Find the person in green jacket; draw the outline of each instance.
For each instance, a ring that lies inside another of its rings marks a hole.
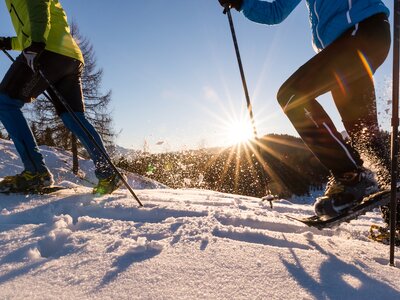
[[[58,0],[5,0],[6,5],[16,32],[16,37],[0,37],[0,50],[18,50],[22,51],[8,70],[0,84],[0,119],[14,143],[24,165],[24,171],[19,174],[5,177],[0,183],[0,192],[38,192],[44,187],[51,186],[54,182],[53,177],[46,165],[35,139],[21,110],[25,103],[29,103],[46,90],[58,114],[67,128],[76,135],[91,156],[96,168],[95,172],[99,182],[92,192],[101,194],[112,193],[120,184],[120,179],[92,141],[77,123],[63,105],[42,75],[52,84],[68,104],[76,116],[86,128],[100,147],[104,150],[104,146],[100,136],[93,126],[89,123],[84,114],[85,109],[82,92],[81,79],[84,66],[84,61],[81,50],[71,35],[65,12]]]

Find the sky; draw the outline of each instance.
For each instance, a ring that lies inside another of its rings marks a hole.
[[[121,146],[140,150],[146,145],[151,152],[173,151],[203,147],[226,146],[233,143],[232,135],[239,135],[238,123],[247,118],[246,104],[228,22],[217,0],[171,1],[162,0],[142,1],[118,0],[116,5],[109,1],[96,0],[72,1],[60,1],[66,11],[69,21],[74,21],[78,26],[82,35],[88,38],[94,47],[98,65],[104,72],[102,87],[104,91],[112,90],[112,102],[110,106],[114,122],[114,128],[118,135],[116,143]],[[260,25],[252,22],[236,11],[232,13],[259,136],[271,133],[297,135],[276,101],[276,94],[283,82],[299,67],[315,54],[311,45],[311,35],[306,5],[304,0],[283,23],[273,26]],[[380,112],[387,110],[387,100],[391,98],[390,86],[392,53],[375,75]],[[4,3],[0,10],[0,36],[10,36],[14,34]],[[333,119],[340,131],[344,128],[328,94],[319,99]],[[11,62],[4,57],[0,61],[0,77],[5,73]],[[389,130],[389,119],[381,114],[382,126]],[[392,1],[384,0],[391,10],[393,5]]]

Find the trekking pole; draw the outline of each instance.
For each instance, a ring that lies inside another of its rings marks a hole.
[[[236,55],[241,77],[243,87],[247,105],[248,112],[250,117],[250,119],[252,126],[254,139],[256,140],[256,150],[259,156],[262,161],[260,162],[262,165],[262,175],[266,182],[266,191],[267,195],[262,198],[269,201],[272,209],[272,201],[274,198],[271,194],[269,189],[267,176],[264,165],[265,163],[261,155],[261,151],[259,143],[259,140],[255,123],[253,112],[248,90],[242,62],[239,49],[237,40],[234,26],[229,4],[226,4],[223,13],[227,14],[231,32],[235,50]]]
[[[73,155],[73,157],[72,172],[76,175],[78,172],[78,159],[77,155]],[[76,146],[77,148],[76,141],[77,137],[73,134],[71,135],[72,143],[72,151],[74,154],[74,147],[76,151],[75,153],[77,153]],[[48,95],[46,91],[43,91],[42,93],[48,101],[50,101],[54,106],[55,104],[52,98]],[[4,49],[3,51],[8,58],[13,62],[16,60],[6,51]]]
[[[248,110],[252,126],[254,138],[258,141],[257,129],[256,129],[254,117],[251,103],[248,91],[248,89],[245,76],[242,62],[240,54],[237,40],[235,30],[231,13],[229,5],[227,4],[224,9],[223,14],[227,14],[231,32],[235,50],[240,72],[243,87],[245,95]]]
[[[393,76],[392,99],[392,118],[391,122],[392,126],[391,145],[391,191],[390,214],[390,266],[394,266],[395,241],[397,212],[397,188],[398,166],[397,167],[398,159],[398,152],[399,148],[398,139],[399,115],[399,73],[400,69],[399,65],[400,45],[400,0],[394,0],[394,25],[393,36],[394,34],[393,42]]]
[[[62,104],[65,108],[71,115],[75,122],[80,127],[93,143],[98,151],[102,154],[103,158],[107,161],[114,171],[119,177],[134,198],[140,206],[144,206],[143,205],[127,181],[121,173],[116,167],[111,160],[111,159],[106,152],[98,143],[85,126],[76,115],[70,106],[59,92],[55,87],[47,78],[42,71],[43,70],[38,70],[38,72],[43,79],[49,86],[54,93],[59,99]],[[15,60],[12,57],[7,51],[3,50],[4,53],[13,61]]]
[[[106,152],[98,143],[95,139],[90,133],[89,131],[76,115],[75,113],[59,92],[49,80],[47,79],[42,70],[37,70],[41,76],[46,82],[63,105],[71,115],[74,120],[90,139],[93,143],[97,149],[103,156],[115,172],[120,178],[131,194],[141,207],[143,205],[127,181],[121,173],[116,167],[111,160],[111,159]]]

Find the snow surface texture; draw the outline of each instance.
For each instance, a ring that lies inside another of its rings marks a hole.
[[[319,231],[287,219],[284,214],[307,215],[312,213],[312,205],[294,203],[284,200],[276,201],[274,211],[260,199],[197,189],[173,190],[151,180],[129,173],[128,180],[144,204],[141,209],[126,189],[121,189],[110,195],[99,197],[90,194],[94,179],[92,162],[81,160],[80,164],[86,179],[82,180],[70,173],[70,153],[43,146],[45,158],[58,184],[72,188],[46,196],[0,195],[0,299],[389,299],[400,299],[400,269],[388,265],[388,246],[368,240],[368,230],[371,223],[381,224],[380,214],[376,211],[335,229]],[[0,140],[0,177],[20,172],[22,168],[11,142]],[[400,258],[397,249],[396,256],[397,265]]]

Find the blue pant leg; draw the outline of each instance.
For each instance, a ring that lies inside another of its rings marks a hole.
[[[20,100],[11,98],[6,94],[0,93],[0,119],[8,133],[13,141],[17,151],[19,154],[23,163],[25,170],[35,173],[38,172],[49,172],[45,164],[43,157],[40,152],[38,146],[31,130],[21,110],[24,104],[24,102]]]
[[[88,152],[95,165],[96,170],[95,171],[97,178],[102,179],[106,178],[112,175],[114,172],[112,168],[102,154],[97,148],[91,139],[87,135],[83,129],[79,126],[70,113],[66,112],[61,114],[61,118],[66,127],[77,137]],[[100,147],[106,152],[103,142],[100,136],[94,127],[89,122],[85,117],[84,113],[80,112],[75,112],[75,114],[80,121],[88,131]]]

